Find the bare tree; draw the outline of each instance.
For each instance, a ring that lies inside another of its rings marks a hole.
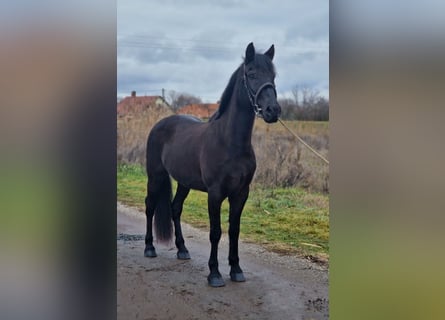
[[[282,112],[281,113],[281,118],[285,119],[290,120],[296,119],[297,111],[298,106],[295,103],[293,99],[289,98],[281,98],[277,100],[279,101],[278,102],[281,107]]]
[[[303,87],[302,92],[303,90],[303,107],[310,107],[314,106],[320,97],[319,95],[319,91],[315,89],[307,87]]]
[[[178,96],[179,96],[179,93],[173,90],[169,90],[167,93],[167,95],[166,99],[168,103],[169,103],[172,108],[174,108],[173,105],[174,101],[176,101]]]
[[[329,120],[329,101],[325,98],[321,96],[318,90],[307,85],[295,85],[292,90],[293,99],[281,99],[280,104],[282,107],[282,118],[289,120],[304,120],[327,121]]]
[[[300,89],[298,85],[297,86],[296,84],[292,90],[292,94],[293,92],[294,99],[296,106],[299,106],[299,93]]]
[[[168,92],[168,99],[171,106],[174,111],[175,111],[187,105],[191,104],[202,103],[202,99],[198,97],[188,93],[179,93],[175,91],[172,90]]]

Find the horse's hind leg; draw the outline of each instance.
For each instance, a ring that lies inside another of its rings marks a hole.
[[[156,204],[156,198],[153,191],[148,191],[147,196],[145,199],[146,211],[146,231],[145,244],[144,257],[156,257],[157,255],[155,249],[153,245],[153,234],[152,227],[153,221],[154,211]],[[147,190],[150,190],[150,183],[147,184]]]
[[[174,199],[172,203],[172,218],[174,223],[175,231],[175,243],[178,249],[177,256],[178,259],[186,260],[190,258],[189,252],[185,246],[180,222],[180,218],[182,211],[184,202],[189,193],[190,189],[178,183],[177,190]]]

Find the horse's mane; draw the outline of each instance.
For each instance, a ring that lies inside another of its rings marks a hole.
[[[220,100],[220,105],[216,112],[209,118],[209,122],[218,119],[226,110],[230,102],[231,97],[235,88],[236,83],[238,74],[243,66],[244,62],[235,70],[230,79],[228,84],[225,89]],[[261,68],[269,70],[275,74],[275,69],[273,64],[271,60],[262,54],[256,54],[255,57],[256,64]]]
[[[226,87],[221,97],[219,107],[213,115],[209,118],[209,122],[218,119],[224,112],[227,108],[230,102],[231,97],[233,93],[237,79],[238,73],[242,65],[241,66],[237,68],[235,72],[232,75],[227,86]]]

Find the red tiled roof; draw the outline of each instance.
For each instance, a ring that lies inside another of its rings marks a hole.
[[[211,104],[206,103],[208,104],[193,104],[185,106],[181,108],[177,111],[177,114],[186,114],[193,115],[200,118],[208,118],[218,109],[219,105],[219,104],[215,103]]]
[[[117,111],[118,115],[124,115],[130,113],[137,113],[149,107],[154,105],[159,98],[167,106],[169,105],[163,101],[162,97],[158,96],[128,96],[123,99],[118,103],[117,107]]]

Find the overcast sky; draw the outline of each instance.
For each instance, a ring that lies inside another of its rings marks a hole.
[[[274,61],[277,72],[276,84],[279,97],[290,96],[292,88],[296,85],[306,85],[319,91],[321,95],[329,98],[329,2],[325,0],[266,0],[262,1],[212,0],[166,0],[158,1],[136,0],[118,0],[117,21],[117,82],[118,96],[128,96],[132,90],[136,90],[138,95],[160,95],[162,89],[188,93],[201,97],[204,102],[216,102],[220,97],[232,73],[242,61],[247,44],[253,40],[256,49],[263,52],[269,48],[271,44],[275,44],[275,56]]]

